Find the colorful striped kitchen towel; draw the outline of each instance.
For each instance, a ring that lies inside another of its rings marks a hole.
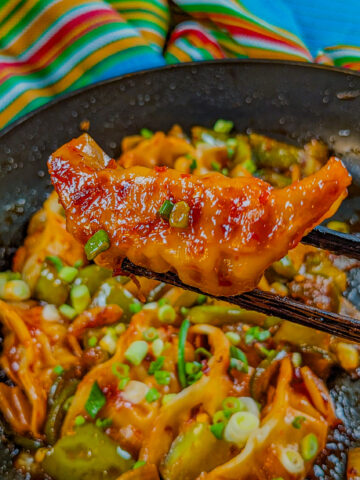
[[[92,83],[130,72],[161,66],[167,63],[236,57],[272,58],[317,62],[360,69],[360,0],[271,0],[179,0],[175,2],[188,18],[170,31],[170,7],[167,0],[0,0],[0,128],[39,106],[64,93]]]

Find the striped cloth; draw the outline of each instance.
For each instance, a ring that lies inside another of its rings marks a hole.
[[[189,17],[170,31],[170,7],[166,0],[0,0],[0,129],[26,113],[62,94],[92,83],[130,72],[161,66],[170,63],[239,57],[269,58],[307,61],[360,69],[360,0],[271,0],[178,0],[174,3]]]

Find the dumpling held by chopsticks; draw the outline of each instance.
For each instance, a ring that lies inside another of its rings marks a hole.
[[[159,273],[174,271],[185,284],[197,287],[210,294],[230,296],[254,289],[267,266],[285,255],[288,250],[296,246],[303,236],[333,213],[347,193],[346,187],[351,183],[351,177],[340,160],[333,157],[316,173],[283,189],[274,189],[262,180],[253,177],[229,178],[217,173],[195,176],[164,167],[147,168],[138,166],[124,169],[106,155],[90,136],[85,134],[61,147],[49,158],[48,165],[51,178],[66,213],[68,230],[84,245],[89,259],[96,258],[96,263],[120,271],[122,260],[126,257],[135,264]]]

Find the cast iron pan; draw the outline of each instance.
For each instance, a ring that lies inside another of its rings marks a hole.
[[[195,124],[210,126],[220,117],[233,120],[238,131],[253,130],[300,144],[315,137],[320,138],[345,159],[354,179],[351,198],[344,203],[338,218],[350,218],[356,231],[360,200],[357,196],[360,182],[360,75],[354,72],[299,63],[242,60],[226,61],[178,65],[122,77],[88,88],[56,101],[21,120],[0,134],[0,268],[8,267],[12,255],[23,240],[29,218],[42,204],[51,189],[45,163],[49,154],[64,143],[81,133],[80,124],[82,120],[90,120],[90,133],[107,153],[115,157],[120,153],[120,143],[123,136],[136,133],[144,126],[153,130],[167,130],[176,122],[188,130]],[[353,381],[345,374],[334,374],[329,383],[337,408],[337,414],[344,423],[330,434],[326,450],[320,456],[314,470],[314,476],[331,480],[345,478],[346,452],[349,446],[360,445],[360,381]],[[0,478],[6,480],[23,478],[11,469],[11,457],[16,452],[4,440],[0,446]],[[354,273],[350,294],[352,301],[360,300],[360,283],[356,278],[360,271]]]

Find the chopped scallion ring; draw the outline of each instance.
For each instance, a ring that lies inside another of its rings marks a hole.
[[[77,313],[75,309],[69,305],[65,304],[64,304],[59,307],[59,312],[66,318],[70,320],[74,319],[76,317]]]
[[[83,284],[78,285],[74,285],[71,289],[70,294],[70,299],[73,307],[78,314],[83,312],[88,306],[90,304],[91,298],[89,290],[87,286]]]
[[[143,360],[147,354],[148,352],[148,344],[144,341],[140,340],[132,343],[128,348],[125,353],[125,358],[132,363],[132,364],[137,366],[140,365]]]
[[[142,333],[142,335],[145,341],[150,342],[152,342],[158,338],[159,336],[157,329],[153,327],[150,327]]]
[[[145,396],[145,398],[148,403],[152,403],[159,399],[160,398],[160,394],[156,388],[153,387],[149,389]]]
[[[169,385],[171,377],[171,376],[170,372],[160,370],[162,371],[155,371],[154,375],[155,379],[159,385]]]
[[[230,120],[218,119],[215,123],[213,130],[217,133],[226,133],[224,134],[230,133],[234,126],[234,123],[231,121]]]
[[[108,235],[105,230],[101,229],[94,234],[87,242],[84,247],[86,255],[88,260],[93,260],[96,256],[105,251],[110,247],[110,240]]]
[[[218,439],[222,439],[224,430],[225,428],[225,423],[221,422],[217,422],[219,423],[214,423],[214,424],[210,426],[210,430],[213,435]]]
[[[53,369],[53,371],[56,375],[60,375],[64,372],[64,368],[60,365],[56,365]]]
[[[85,404],[85,409],[87,413],[91,416],[91,418],[95,419],[97,415],[106,403],[106,399],[96,380],[92,386],[89,396]]]
[[[150,129],[146,128],[142,128],[140,131],[140,135],[144,137],[145,139],[149,139],[153,137],[154,134]]]
[[[300,429],[303,423],[306,419],[306,417],[302,416],[296,416],[292,422],[292,426],[297,429]]]
[[[142,309],[142,304],[140,303],[131,303],[129,307],[130,312],[133,314],[139,313]]]
[[[159,308],[158,315],[160,322],[164,323],[168,323],[170,324],[174,322],[176,318],[176,313],[174,309],[171,305],[165,304]]]
[[[72,283],[78,274],[78,269],[74,267],[66,266],[64,266],[59,272],[59,278],[63,281],[67,283]]]
[[[163,356],[159,356],[155,361],[151,362],[148,372],[151,375],[155,373],[157,371],[161,370],[164,364],[165,357]]]
[[[129,365],[123,363],[117,362],[116,362],[112,364],[112,372],[117,378],[121,379],[125,377],[128,377],[130,369]]]
[[[160,208],[158,212],[159,216],[165,220],[169,220],[170,216],[171,213],[174,207],[174,203],[173,202],[169,200],[165,200]]]
[[[319,447],[318,440],[315,434],[311,433],[307,434],[302,440],[300,445],[301,449],[301,454],[303,458],[307,461],[312,459],[316,456]]]

